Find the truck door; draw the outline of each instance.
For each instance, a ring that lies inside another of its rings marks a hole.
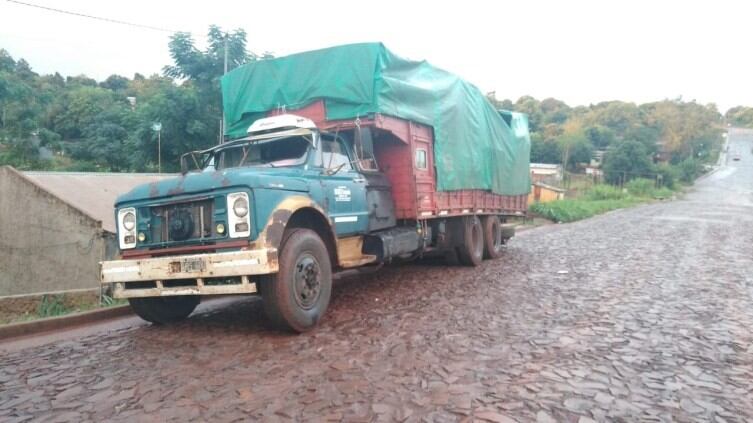
[[[320,179],[325,197],[325,203],[329,217],[335,226],[335,230],[338,236],[352,235],[366,232],[368,227],[368,211],[366,207],[366,179],[353,166],[345,144],[341,138],[336,140],[329,136],[323,135],[320,139],[320,148],[316,150],[318,156],[315,163],[323,169]]]
[[[363,128],[358,125],[353,132],[353,143],[354,151],[366,184],[366,208],[368,212],[368,232],[390,228],[396,226],[396,215],[391,183],[384,173],[380,172],[374,153],[372,128],[367,127]]]

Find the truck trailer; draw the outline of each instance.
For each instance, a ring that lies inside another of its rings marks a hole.
[[[393,54],[380,43],[346,45],[254,62],[235,69],[221,79],[227,141],[210,149],[186,153],[181,159],[181,176],[138,187],[116,199],[115,209],[120,255],[118,259],[101,263],[101,282],[111,287],[115,298],[127,298],[135,312],[145,320],[161,325],[188,317],[204,295],[261,294],[266,314],[281,328],[297,332],[309,330],[322,318],[329,304],[333,275],[376,270],[384,264],[435,254],[451,256],[464,265],[477,266],[485,259],[496,259],[514,233],[508,218],[525,215],[530,188],[528,127],[525,114],[497,111],[476,87],[425,62],[408,61]]]

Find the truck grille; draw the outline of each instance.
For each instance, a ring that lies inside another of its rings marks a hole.
[[[173,242],[191,240],[198,240],[211,237],[212,229],[213,199],[201,200],[155,207],[151,208],[152,220],[152,241],[157,242]]]

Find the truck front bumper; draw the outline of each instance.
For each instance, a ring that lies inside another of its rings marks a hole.
[[[211,295],[253,293],[257,292],[256,284],[251,278],[255,276],[276,273],[278,270],[277,249],[257,249],[203,254],[106,261],[101,263],[101,284],[113,284],[113,298],[132,298],[189,295]]]

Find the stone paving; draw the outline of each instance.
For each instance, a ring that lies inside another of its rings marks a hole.
[[[296,337],[267,330],[259,300],[246,298],[221,309],[192,316],[187,322],[165,327],[141,325],[9,353],[0,357],[0,421],[363,421],[499,422],[684,421],[740,422],[753,420],[753,196],[753,166],[732,171],[721,171],[699,183],[696,191],[682,199],[623,210],[573,224],[548,226],[524,232],[514,239],[503,257],[473,269],[428,262],[389,267],[373,275],[338,282],[328,314],[317,330]]]

